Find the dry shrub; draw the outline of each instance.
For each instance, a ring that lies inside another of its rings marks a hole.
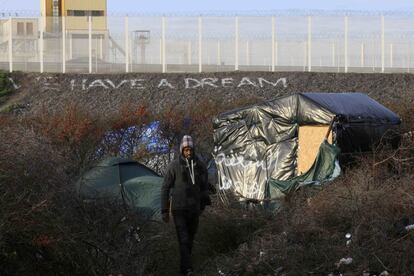
[[[21,123],[27,127],[35,129],[39,134],[47,138],[54,147],[59,149],[65,157],[68,165],[68,174],[76,176],[84,168],[86,168],[94,161],[97,147],[101,141],[105,128],[102,122],[89,111],[81,107],[75,103],[68,103],[66,107],[61,111],[49,111],[45,109],[41,112],[32,115],[28,115],[24,117]]]
[[[52,111],[44,110],[33,115],[29,115],[24,117],[21,123],[28,127],[33,128],[41,135],[48,138],[52,145],[60,150],[67,159],[67,163],[70,164],[69,173],[76,176],[92,164],[107,156],[117,156],[132,157],[135,146],[143,142],[141,138],[145,135],[145,131],[149,123],[153,120],[153,116],[147,109],[145,104],[126,104],[121,108],[119,113],[110,117],[98,117],[91,111],[84,108],[76,103],[68,103],[64,110]]]
[[[0,135],[0,153],[0,183],[1,207],[2,211],[0,217],[0,257],[5,265],[2,265],[3,273],[10,274],[15,274],[28,268],[27,263],[35,263],[42,256],[41,249],[55,243],[59,238],[55,231],[56,229],[54,216],[59,214],[55,213],[56,202],[62,202],[63,195],[67,194],[67,186],[69,179],[65,172],[66,167],[62,153],[53,148],[50,141],[32,129],[15,123],[8,122],[7,126],[3,125]]]
[[[128,105],[116,117],[98,119],[77,105],[70,105],[61,113],[46,112],[19,120],[14,117],[0,116],[0,209],[0,274],[10,275],[87,274],[161,275],[175,273],[178,269],[178,251],[175,232],[171,223],[168,227],[155,223],[145,224],[137,214],[120,206],[115,202],[80,202],[73,190],[74,176],[96,159],[97,150],[102,146],[102,139],[109,130],[119,134],[117,143],[107,145],[101,156],[119,153],[121,142],[126,136],[124,129],[133,125],[142,131],[145,125],[155,120],[160,120],[162,137],[170,142],[171,149],[183,133],[194,135],[202,154],[208,155],[212,148],[211,117],[223,111],[243,106],[248,103],[228,105],[203,99],[186,110],[177,110],[172,107],[155,116],[147,112],[146,105]],[[215,199],[213,208],[208,208],[202,217],[194,249],[196,272],[201,275],[217,275],[219,269],[227,275],[303,275],[309,273],[324,275],[335,270],[361,275],[362,270],[380,271],[387,270],[395,275],[409,275],[414,269],[412,260],[414,244],[413,232],[403,230],[407,223],[414,223],[413,174],[413,140],[405,139],[398,150],[379,152],[361,161],[333,183],[320,190],[300,190],[285,203],[285,208],[273,215],[257,210],[251,210],[239,205],[224,205]],[[342,258],[350,256],[355,260],[351,265],[337,267],[336,263]],[[345,233],[352,233],[351,245],[346,246]],[[138,156],[151,158],[142,146]],[[133,135],[136,142],[143,135],[139,131]]]
[[[10,121],[10,115],[8,114],[0,113],[0,127],[2,127],[8,125]]]
[[[106,128],[106,132],[103,136],[102,142],[100,146],[100,155],[105,156],[116,156],[118,155],[131,157],[134,153],[135,146],[136,147],[144,142],[142,140],[146,134],[145,132],[150,124],[153,120],[153,116],[148,109],[146,104],[125,104],[120,108],[120,112],[112,117],[107,119]]]
[[[2,125],[2,130],[0,133],[0,152],[3,152],[0,156],[2,184],[7,184],[6,182],[15,183],[21,181],[26,183],[41,184],[38,188],[42,189],[46,189],[57,183],[67,183],[68,179],[65,173],[64,157],[62,153],[51,146],[50,140],[45,137],[40,135],[33,129],[18,124],[13,126],[9,122],[8,125]],[[17,187],[11,186],[12,190]]]
[[[414,203],[414,190],[411,184],[413,179],[413,175],[397,176],[392,176],[380,179],[374,176],[374,172],[369,167],[361,165],[360,169],[356,168],[344,175],[333,185],[325,189],[311,199],[304,214],[311,219],[308,223],[323,228],[327,234],[332,233],[340,234],[341,242],[345,243],[344,235],[348,232],[352,234],[352,244],[347,250],[347,254],[355,258],[355,269],[361,269],[387,270],[397,275],[404,275],[413,268],[413,264],[406,257],[414,254],[412,249],[407,250],[406,243],[413,245],[414,241],[411,233],[404,233],[401,221],[413,222],[414,214],[412,207]],[[335,254],[340,250],[334,250]],[[337,247],[342,246],[338,243]]]
[[[0,104],[1,104],[7,101],[9,95],[13,92],[12,85],[8,78],[9,76],[9,75],[3,72],[0,72]]]
[[[218,269],[222,268],[221,263],[215,261],[226,259],[229,254],[240,247],[246,246],[252,238],[254,233],[263,227],[269,219],[268,214],[253,209],[251,210],[235,202],[231,206],[225,205],[215,196],[212,196],[213,205],[206,208],[200,219],[199,229],[195,238],[193,253],[193,262],[196,275],[217,275]],[[158,235],[156,239],[153,239],[153,244],[148,247],[146,253],[146,257],[148,258],[144,275],[176,275],[179,270],[179,252],[175,230],[170,222],[169,226],[165,225],[158,227]],[[151,230],[154,232],[155,228]]]
[[[228,275],[305,275],[309,274],[326,275],[331,272],[349,273],[349,275],[361,275],[364,270],[379,273],[386,270],[394,275],[409,275],[414,269],[414,263],[411,258],[414,254],[414,231],[405,231],[405,225],[414,224],[414,188],[413,184],[414,177],[411,171],[396,174],[386,166],[375,167],[377,160],[371,157],[360,160],[358,165],[348,170],[333,183],[320,189],[311,188],[303,189],[293,195],[280,212],[253,234],[249,242],[240,246],[235,251],[215,259],[215,270],[220,269]],[[339,265],[339,259],[352,256],[353,262],[349,265]],[[348,232],[352,235],[349,246],[345,237]]]
[[[210,100],[203,100],[187,110],[176,110],[172,107],[155,117],[148,110],[145,104],[125,105],[118,115],[108,118],[98,118],[78,104],[68,104],[64,110],[54,112],[46,110],[20,118],[2,115],[0,119],[1,139],[0,186],[2,212],[0,216],[0,250],[1,274],[20,274],[43,275],[59,273],[100,275],[109,273],[131,275],[145,275],[153,272],[171,274],[177,271],[178,258],[175,231],[171,225],[167,227],[155,223],[145,224],[137,214],[125,209],[116,202],[92,202],[87,204],[79,200],[73,188],[78,174],[98,158],[119,153],[125,140],[131,144],[139,142],[147,125],[152,121],[160,120],[162,138],[176,141],[188,120],[188,130],[199,143],[200,153],[207,155],[212,150],[211,117],[224,110],[225,106]],[[264,224],[241,208],[230,209],[216,204],[215,211],[205,211],[196,246],[197,264],[206,265],[209,258],[229,252],[250,239],[251,234]],[[140,160],[153,158],[142,144],[135,153]],[[131,126],[136,126],[136,132],[131,136],[124,131]],[[103,139],[109,131],[116,138],[110,141]]]
[[[98,121],[83,110],[70,106],[62,113],[45,113],[21,118],[0,116],[0,203],[0,264],[0,275],[49,275],[59,273],[81,275],[101,275],[110,273],[139,274],[144,265],[137,256],[141,256],[150,242],[142,232],[144,222],[137,213],[125,209],[116,202],[92,202],[87,204],[79,200],[74,189],[74,183],[81,167],[85,166],[92,162],[106,125]]]
[[[399,115],[402,120],[401,130],[402,132],[403,133],[414,130],[414,121],[413,102],[408,100],[403,100],[405,101],[393,101],[385,102],[384,105],[386,106],[394,112]]]

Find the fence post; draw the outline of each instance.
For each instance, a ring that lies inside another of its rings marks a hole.
[[[249,66],[250,66],[250,48],[249,41],[246,41],[246,65]]]
[[[64,16],[61,17],[62,23],[62,73],[66,73],[66,19],[65,21],[66,17]]]
[[[373,55],[373,61],[372,70],[374,73],[377,65],[377,62],[376,55]],[[375,42],[372,44],[377,44]]]
[[[335,67],[335,53],[336,55],[335,50],[335,44],[334,41],[331,45],[332,55],[332,67]]]
[[[162,27],[161,44],[161,51],[162,69],[162,73],[166,73],[166,54],[165,39],[166,21],[164,15],[162,18]]]
[[[188,51],[187,57],[187,61],[188,65],[191,65],[192,61],[192,45],[191,41],[188,41],[187,51]]]
[[[307,63],[308,57],[307,59],[308,53],[308,43],[305,41],[303,44],[303,51],[304,55],[303,64],[303,71],[306,71]]]
[[[236,71],[239,70],[239,19],[237,15],[235,18],[235,69]]]
[[[217,65],[221,65],[221,44],[219,39],[217,42]]]
[[[9,36],[8,40],[9,60],[9,72],[13,72],[13,21],[12,17],[9,17]]]
[[[40,73],[43,73],[44,71],[44,35],[45,21],[42,21],[42,23],[40,27],[40,43],[39,47],[40,55]]]
[[[275,41],[275,66],[277,66],[279,64],[278,59],[278,43],[279,42]]]
[[[384,15],[381,15],[381,72],[384,73],[385,71],[385,24]]]
[[[159,64],[161,64],[162,66],[163,62],[163,45],[162,34],[161,37],[159,41]]]
[[[103,53],[103,38],[101,35],[99,38],[99,48],[100,58],[102,59],[104,58]]]
[[[312,68],[312,47],[311,43],[312,39],[312,20],[311,16],[308,16],[308,35],[307,52],[307,58],[308,68],[308,72],[311,72]]]
[[[348,71],[348,16],[345,16],[344,19],[344,70],[346,74]]]
[[[273,72],[275,71],[275,67],[276,51],[276,47],[275,42],[276,44],[275,25],[275,18],[276,17],[272,16],[272,41],[271,45],[272,49],[272,56],[271,71]]]
[[[198,66],[198,72],[201,73],[202,71],[202,18],[200,15],[198,18]]]
[[[88,38],[89,56],[89,73],[92,73],[92,20],[91,16],[88,16]]]
[[[407,72],[410,73],[411,59],[411,53],[410,55],[411,49],[411,44],[412,43],[408,42],[408,47],[407,56],[406,61],[407,59]]]
[[[69,59],[72,59],[73,58],[73,54],[72,41],[72,35],[69,34]]]
[[[393,68],[393,45],[391,42],[390,47],[390,67]]]
[[[361,57],[360,64],[361,62],[361,67],[364,67],[364,63],[365,57],[364,55],[365,51],[364,47],[365,49],[364,45],[365,47],[364,43],[361,43]]]
[[[128,73],[129,71],[129,58],[130,60],[129,53],[129,28],[128,16],[125,16],[124,20],[124,24],[125,40],[125,72]]]

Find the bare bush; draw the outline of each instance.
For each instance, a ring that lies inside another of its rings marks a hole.
[[[142,255],[148,242],[142,231],[145,225],[139,214],[115,202],[95,202],[86,204],[79,199],[74,189],[77,174],[85,162],[90,162],[101,140],[101,126],[78,110],[70,109],[63,114],[39,114],[33,117],[20,118],[0,116],[0,153],[0,206],[1,210],[0,219],[0,274],[9,275],[48,275],[57,273],[91,275],[100,275],[110,273],[123,273],[128,275],[139,273],[144,264],[137,260],[137,256]]]
[[[256,231],[246,243],[239,246],[236,250],[216,258],[211,262],[214,266],[210,273],[220,270],[227,275],[238,275],[243,274],[252,275],[265,274],[280,275],[327,274],[331,272],[348,273],[359,276],[364,271],[379,273],[385,270],[395,275],[409,275],[414,268],[410,256],[414,255],[414,239],[413,232],[405,230],[405,225],[414,224],[414,200],[413,175],[407,171],[396,174],[386,166],[375,168],[376,160],[372,157],[361,160],[357,166],[349,170],[333,183],[320,190],[312,188],[303,189],[294,194],[279,212]],[[347,265],[339,264],[342,258],[353,258],[352,264]],[[349,232],[352,238],[345,238]]]
[[[187,109],[176,109],[172,106],[157,114],[149,113],[147,104],[127,104],[117,116],[97,118],[93,113],[75,104],[69,104],[62,112],[43,112],[21,118],[0,115],[0,261],[0,275],[45,275],[57,273],[91,275],[119,274],[128,275],[174,274],[178,269],[177,243],[172,223],[167,226],[154,222],[144,222],[139,214],[111,201],[81,202],[73,189],[77,175],[98,159],[121,152],[124,143],[135,148],[131,153],[134,158],[150,164],[151,160],[165,160],[153,164],[160,173],[174,155],[169,155],[176,146],[181,135],[185,133],[192,134],[198,143],[200,152],[207,160],[212,149],[211,118],[223,111],[257,101],[257,99],[244,99],[229,105],[205,98]],[[398,149],[384,148],[360,160],[333,183],[319,190],[302,189],[292,196],[276,214],[241,205],[229,197],[225,204],[216,198],[203,214],[194,249],[196,272],[201,275],[217,275],[219,271],[229,275],[282,275],[325,274],[335,271],[360,275],[365,269],[376,273],[385,270],[396,275],[410,275],[414,269],[412,260],[414,244],[413,232],[405,229],[408,224],[414,224],[413,173],[413,140],[407,135]],[[146,128],[152,121],[160,121],[160,138],[170,147],[164,156],[149,151],[142,139]],[[408,105],[404,112],[397,111],[403,118],[405,133],[413,129],[412,113]],[[345,257],[353,257],[351,265],[341,266],[338,261]],[[137,127],[131,136],[125,130],[132,126]],[[115,134],[113,140],[105,140],[108,132]],[[353,238],[345,239],[348,232]]]
[[[109,119],[107,130],[103,138],[100,149],[102,154],[114,156],[118,155],[131,157],[133,154],[136,146],[143,143],[143,139],[146,134],[145,132],[152,121],[152,117],[150,113],[144,105],[138,105],[128,104],[121,107],[119,114]]]
[[[51,112],[45,109],[33,115],[26,115],[21,122],[29,128],[33,128],[41,135],[47,138],[54,147],[59,149],[65,157],[68,165],[68,173],[73,176],[77,176],[83,169],[88,167],[94,161],[97,147],[101,140],[106,127],[101,120],[97,118],[90,112],[73,103],[69,103],[62,111],[57,111]]]

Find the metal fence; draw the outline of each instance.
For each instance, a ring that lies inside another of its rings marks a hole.
[[[411,72],[414,67],[414,17],[410,14],[391,14],[385,15],[378,14],[370,15],[359,14],[343,15],[306,15],[220,16],[153,16],[65,17],[55,18],[33,17],[0,17],[0,69],[12,71],[52,72],[110,73],[133,72],[205,72],[228,71],[304,71],[327,72]]]

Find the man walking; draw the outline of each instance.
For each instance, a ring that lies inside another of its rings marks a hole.
[[[211,204],[208,192],[208,176],[206,166],[199,160],[195,154],[193,140],[191,136],[185,134],[180,144],[180,153],[177,159],[171,162],[164,177],[164,181],[161,190],[161,206],[162,218],[164,222],[168,223],[170,207],[174,222],[178,238],[181,261],[180,262],[180,270],[183,275],[192,275],[192,270],[191,253],[194,239],[198,226],[199,220],[199,216],[206,206]]]

